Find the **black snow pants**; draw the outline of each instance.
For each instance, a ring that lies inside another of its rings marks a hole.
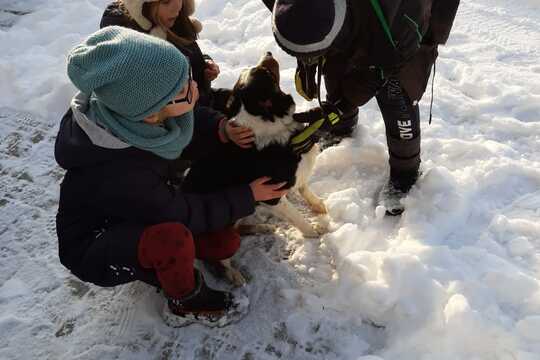
[[[381,89],[377,92],[376,99],[385,123],[387,142],[389,154],[390,172],[391,178],[395,179],[399,182],[415,181],[420,162],[420,120],[418,104],[413,104],[397,78],[390,78],[384,84]],[[407,187],[413,184],[403,184]]]

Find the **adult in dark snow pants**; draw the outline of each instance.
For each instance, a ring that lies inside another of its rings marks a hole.
[[[81,280],[108,287],[139,280],[161,288],[168,300],[163,313],[168,324],[179,326],[198,321],[209,325],[222,324],[240,317],[232,294],[207,287],[201,275],[193,266],[195,258],[214,261],[231,257],[239,247],[239,235],[230,227],[235,221],[252,213],[256,202],[283,196],[282,184],[268,185],[264,179],[205,195],[181,193],[172,183],[175,162],[179,157],[191,159],[201,152],[216,152],[226,140],[216,127],[194,129],[193,107],[198,99],[198,84],[190,78],[190,66],[185,57],[170,43],[126,28],[111,26],[94,33],[68,54],[68,76],[80,91],[74,98],[70,108],[62,119],[55,147],[56,161],[67,171],[61,185],[57,224],[60,262]],[[210,114],[199,113],[197,119],[203,119]]]
[[[322,127],[337,137],[350,135],[357,124],[358,108],[375,96],[385,123],[390,167],[389,178],[379,193],[378,203],[386,208],[387,214],[398,215],[404,210],[400,200],[405,196],[417,179],[420,165],[420,123],[418,103],[426,89],[431,70],[437,56],[437,45],[446,44],[460,0],[262,0],[272,12],[273,33],[278,44],[284,51],[297,58],[296,85],[297,91],[308,100],[319,98],[320,106],[304,113],[295,114],[297,121],[321,124],[317,120],[324,119]],[[324,77],[327,92],[326,101],[320,102],[321,75]]]

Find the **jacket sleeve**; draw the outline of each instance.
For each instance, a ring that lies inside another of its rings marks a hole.
[[[459,6],[460,0],[433,0],[431,11],[431,15],[430,24],[426,38],[434,44],[445,44],[447,41]]]
[[[355,68],[346,73],[347,63],[347,59],[341,56],[328,57],[324,70],[325,76],[325,83],[327,91],[327,100],[334,103],[343,98],[347,100],[352,106],[356,107],[361,106],[368,102],[375,95],[381,83],[376,72],[367,68],[363,69]]]
[[[204,106],[196,106],[194,110],[194,129],[192,141],[190,143],[184,150],[182,154],[182,159],[194,161],[207,157],[219,150],[224,145],[219,138],[219,124],[221,120],[227,118],[223,114],[208,107]]]
[[[104,181],[97,193],[96,204],[108,204],[102,209],[108,216],[122,218],[145,224],[155,224],[165,222],[181,222],[195,234],[219,230],[231,225],[236,221],[253,213],[255,205],[251,189],[248,184],[241,186],[228,188],[219,192],[207,194],[187,194],[169,187],[159,175],[151,170],[141,166],[135,167],[129,172],[124,171],[115,174]]]

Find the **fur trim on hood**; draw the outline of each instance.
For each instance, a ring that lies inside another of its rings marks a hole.
[[[150,31],[151,34],[157,37],[165,39],[166,37],[166,32],[162,29],[156,26],[157,27],[152,28],[152,22],[143,15],[143,4],[147,2],[155,2],[160,0],[122,0],[124,6],[128,10],[129,14],[138,25],[145,30]],[[189,16],[198,34],[202,30],[202,24],[198,19],[190,17],[195,13],[195,0],[183,0],[182,12]]]

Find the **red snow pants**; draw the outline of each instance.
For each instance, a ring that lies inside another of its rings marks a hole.
[[[159,224],[145,228],[140,238],[138,249],[138,258],[140,265],[144,268],[154,270],[161,286],[167,295],[174,298],[185,296],[195,288],[195,280],[193,263],[195,258],[212,261],[230,258],[238,249],[240,245],[240,237],[234,228],[230,227],[219,231],[199,235],[194,238],[191,233],[182,223],[170,223]]]

